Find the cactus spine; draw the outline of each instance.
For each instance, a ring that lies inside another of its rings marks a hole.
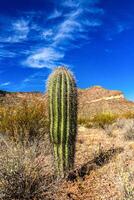
[[[48,83],[49,105],[50,127],[50,139],[53,145],[54,160],[55,162],[56,175],[59,177],[63,177],[66,176],[67,172],[72,169],[73,169],[75,152],[75,144],[77,129],[77,90],[75,80],[73,76],[70,72],[69,70],[64,67],[59,67],[54,70],[54,72],[50,75]]]

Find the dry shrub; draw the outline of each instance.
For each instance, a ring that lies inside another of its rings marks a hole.
[[[51,199],[52,187],[54,179],[54,177],[52,173],[53,168],[52,170],[51,160],[47,153],[42,149],[42,145],[36,145],[36,143],[32,144],[27,147],[22,145],[22,143],[16,143],[12,142],[6,138],[6,139],[2,137],[0,141],[0,151],[1,149],[0,158],[0,199],[3,200],[34,200]]]
[[[12,105],[11,105],[0,107],[0,132],[5,134],[15,139],[23,142],[30,141],[34,140],[34,138],[39,137],[41,137],[44,133],[48,132],[48,123],[47,110],[43,102],[36,99],[29,101],[25,99],[16,105],[18,106]]]
[[[134,112],[128,111],[130,112],[127,112],[121,115],[123,116],[120,117],[127,119],[134,119]]]
[[[118,115],[108,112],[107,113],[103,112],[104,113],[99,113],[92,117],[79,117],[78,120],[78,124],[81,125],[85,126],[86,128],[90,128],[94,127],[101,128],[105,129],[109,127],[108,126],[113,124],[115,121],[116,123],[116,121],[118,117]]]
[[[49,140],[48,129],[48,125],[47,110],[44,104],[44,102],[33,98],[34,99],[30,100],[25,99],[15,105],[8,105],[0,107],[0,171],[0,199],[3,200],[33,200],[50,199],[48,189],[53,183],[52,165],[51,146]]]
[[[100,113],[98,114],[97,114],[93,117],[92,122],[96,127],[99,127],[105,129],[106,127],[107,126],[108,126],[114,123],[115,121],[116,123],[117,117],[118,116],[112,113]]]
[[[79,117],[78,120],[78,124],[81,125],[85,125],[87,121],[87,118]]]
[[[126,123],[126,119],[124,118],[119,118],[118,120],[117,118],[116,125],[117,129],[123,129],[124,128]]]
[[[51,149],[51,145],[49,140],[48,127],[48,115],[47,110],[43,101],[35,99],[29,100],[25,99],[15,105],[4,105],[0,107],[0,200],[31,200],[54,199],[52,198],[54,187],[54,182],[56,185],[57,182],[54,177],[53,160]]]
[[[87,128],[92,128],[92,123],[91,118],[87,117],[79,117],[78,120],[78,124]]]
[[[124,126],[124,136],[125,140],[134,140],[134,120],[132,119],[127,119]]]
[[[55,178],[53,172],[53,159],[51,151],[51,145],[49,139],[48,121],[48,117],[47,110],[43,101],[39,100],[33,98],[32,100],[25,99],[15,105],[8,105],[0,107],[0,200],[33,200],[52,199],[53,192],[54,188]]]
[[[131,172],[124,169],[121,169],[120,172],[120,176],[123,184],[124,194],[123,200],[133,200],[134,198],[134,185],[133,187],[132,182],[134,174],[131,173]]]

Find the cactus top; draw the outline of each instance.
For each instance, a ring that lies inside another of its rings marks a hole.
[[[57,76],[59,75],[60,77],[64,72],[64,74],[69,75],[69,76],[73,81],[74,83],[75,81],[75,79],[73,73],[69,70],[67,70],[69,69],[63,66],[61,66],[56,68],[55,68],[53,72],[49,77],[47,84],[48,84],[48,88],[49,90],[49,85],[52,79]]]

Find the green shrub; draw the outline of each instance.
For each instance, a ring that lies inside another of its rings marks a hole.
[[[110,113],[98,113],[100,114],[96,114],[92,119],[92,122],[96,127],[100,127],[104,129],[105,127],[114,123],[117,119],[117,115]]]
[[[107,113],[103,112],[105,113],[99,113],[92,117],[93,118],[89,117],[79,117],[78,120],[78,124],[87,127],[85,128],[99,127],[104,128],[102,129],[107,128],[105,127],[114,123],[118,117],[117,115],[111,113]]]

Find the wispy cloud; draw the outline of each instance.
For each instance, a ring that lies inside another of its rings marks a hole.
[[[39,47],[35,48],[35,51],[31,53],[23,64],[27,65],[28,67],[39,68],[52,68],[57,65],[58,65],[62,62],[64,57],[65,57],[67,49],[74,47],[73,44],[77,39],[84,39],[89,40],[90,38],[88,36],[89,31],[100,26],[102,24],[101,20],[97,18],[97,14],[98,13],[104,14],[103,13],[103,9],[98,10],[100,9],[94,6],[96,2],[97,4],[98,0],[94,1],[88,0],[90,1],[81,0],[77,1],[71,1],[73,0],[68,1],[58,1],[60,2],[60,6],[62,11],[58,11],[56,7],[53,12],[47,19],[49,24],[49,20],[57,18],[61,16],[62,13],[62,19],[56,23],[51,24],[51,21],[49,27],[44,29],[42,32],[41,37],[44,41],[46,43],[45,48]],[[90,18],[90,13],[95,13],[96,15],[96,16]],[[85,9],[85,3],[89,9]],[[71,7],[71,10],[66,8]]]
[[[23,20],[19,20],[12,24],[13,28],[13,30],[15,34],[10,40],[9,38],[10,42],[19,42],[27,39],[28,34],[30,29],[29,25],[29,21],[22,19]]]
[[[48,30],[44,30],[42,33],[42,38],[48,41],[51,40],[52,40],[52,38],[54,34],[53,30],[51,29],[46,29]]]
[[[1,82],[0,87],[4,87],[10,85],[12,83],[10,82],[5,82],[3,83],[2,84]]]
[[[59,60],[61,60],[64,56],[64,54],[63,53],[58,51],[53,48],[49,47],[41,49],[38,50],[27,58],[27,60],[22,64],[28,65],[26,66],[30,66],[34,68],[45,68],[43,67],[49,68],[53,68],[57,63],[58,65]]]
[[[48,19],[55,19],[61,16],[62,16],[62,12],[56,9],[55,9],[53,13],[49,15]]]
[[[0,44],[5,45],[1,48],[0,46],[0,59],[17,57],[18,56],[23,57],[23,61],[21,58],[19,61],[22,65],[26,67],[37,68],[52,68],[55,66],[62,64],[64,59],[66,55],[67,50],[76,47],[75,41],[79,39],[79,43],[77,45],[78,48],[85,39],[89,43],[89,32],[93,29],[95,29],[101,26],[102,22],[100,18],[100,14],[103,14],[103,9],[96,6],[96,4],[101,0],[55,0],[53,10],[49,13],[45,14],[41,12],[31,12],[23,13],[23,17],[15,18],[9,20],[10,22],[0,34]],[[17,46],[19,49],[19,53],[18,55]],[[66,65],[69,63],[65,63]]]
[[[36,41],[40,42],[41,40],[41,36],[40,32],[44,30],[40,25],[40,24],[34,22],[33,18],[36,17],[37,13],[33,12],[25,12],[27,13],[23,13],[22,12],[23,16],[16,18],[18,17],[12,18],[8,18],[8,19],[4,24],[3,19],[2,20],[0,15],[0,20],[2,21],[3,25],[2,29],[0,33],[0,60],[7,58],[11,58],[28,55],[32,52],[34,52],[32,50],[35,45],[30,43],[32,41],[37,43]],[[22,62],[18,63],[21,64],[21,63]],[[19,48],[19,53],[18,51]]]
[[[29,21],[22,19],[14,21],[13,21],[10,26],[8,31],[5,36],[6,37],[2,36],[0,39],[1,42],[11,43],[15,43],[22,42],[26,40],[30,29],[29,25]]]
[[[19,54],[18,53],[18,52],[14,45],[25,42],[27,39],[28,41],[28,35],[30,31],[29,21],[26,19],[22,19],[24,18],[20,19],[10,20],[10,23],[4,27],[6,28],[4,30],[3,28],[0,34],[0,60],[7,58],[13,58],[17,56],[18,55],[20,55],[22,51],[22,49],[19,50]]]

